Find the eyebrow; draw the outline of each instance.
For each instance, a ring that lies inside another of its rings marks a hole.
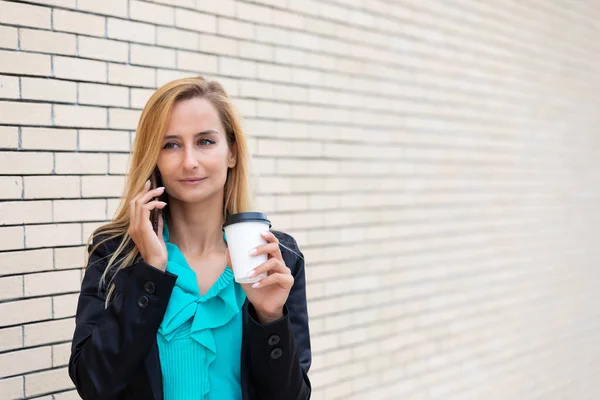
[[[215,134],[219,134],[218,130],[210,129],[208,130],[207,130],[194,134],[194,137],[203,136],[201,135],[206,135],[214,133]],[[164,137],[164,140],[171,139],[178,139],[182,137],[179,135],[168,135]]]

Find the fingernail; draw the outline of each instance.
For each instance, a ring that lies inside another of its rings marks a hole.
[[[249,255],[252,256],[256,254],[257,253],[257,249],[255,247],[253,250],[252,248],[249,252]]]
[[[158,187],[157,189],[162,191],[163,189],[164,191],[165,187]]]
[[[261,232],[261,236],[268,236],[266,235],[270,232],[266,231],[265,232]]]
[[[253,284],[252,287],[252,288],[256,289],[258,286],[259,288],[260,282],[257,282]]]
[[[256,271],[254,270],[252,270],[248,275],[248,277],[253,277],[255,275]]]

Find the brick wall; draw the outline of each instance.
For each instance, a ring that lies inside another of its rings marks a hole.
[[[34,0],[0,2],[0,398],[77,399],[66,371],[85,242],[92,230],[113,216],[121,189],[135,127],[144,103],[155,88],[176,77],[202,74],[221,80],[243,113],[259,176],[259,202],[277,227],[295,235],[307,259],[308,290],[314,360],[311,372],[315,399],[597,399],[600,352],[598,237],[600,180],[600,105],[599,6],[595,1],[341,0]]]

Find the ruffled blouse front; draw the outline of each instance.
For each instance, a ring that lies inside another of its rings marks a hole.
[[[242,333],[242,309],[246,296],[241,286],[235,282],[233,272],[228,265],[219,278],[205,294],[200,293],[195,272],[190,267],[178,247],[169,241],[169,234],[165,223],[163,233],[167,248],[168,256],[167,271],[178,276],[163,319],[158,331],[157,338],[163,378],[164,400],[197,399],[205,400],[220,399],[241,399],[240,372],[240,364]]]

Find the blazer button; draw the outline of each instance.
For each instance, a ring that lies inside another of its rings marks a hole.
[[[273,335],[268,338],[268,344],[272,346],[277,345],[280,341],[280,337],[277,335]]]
[[[143,308],[142,309],[146,308],[149,302],[148,298],[145,296],[141,296],[138,300],[137,304],[139,308]]]
[[[283,352],[282,351],[280,348],[274,348],[270,353],[270,357],[273,359],[277,359],[281,357]]]
[[[144,285],[144,291],[148,294],[153,294],[155,291],[155,284],[151,281],[147,281]]]

